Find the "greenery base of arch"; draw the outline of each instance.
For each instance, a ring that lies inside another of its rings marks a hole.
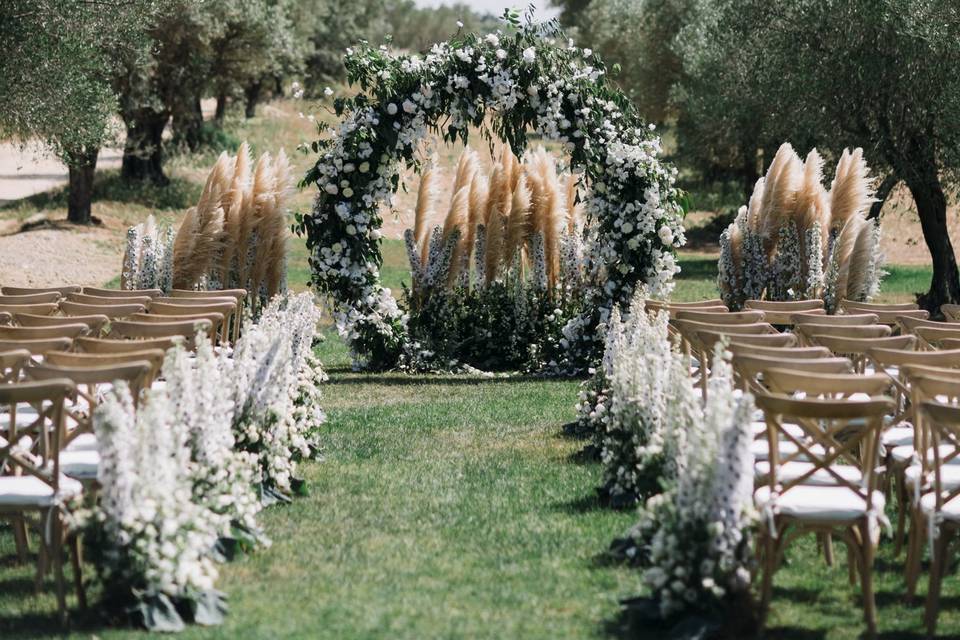
[[[306,238],[314,288],[331,299],[338,330],[349,342],[357,360],[371,370],[395,368],[409,345],[406,314],[380,280],[381,205],[390,202],[400,183],[400,162],[420,170],[418,150],[430,136],[440,136],[445,142],[467,141],[471,126],[489,140],[496,138],[508,143],[519,156],[526,147],[528,130],[564,145],[588,192],[584,205],[592,235],[583,313],[566,324],[559,340],[566,350],[563,370],[574,374],[595,365],[602,354],[602,328],[615,304],[626,310],[638,287],[654,298],[669,294],[676,271],[675,248],[683,243],[681,193],[675,186],[676,169],[660,161],[660,141],[623,93],[611,84],[600,57],[567,41],[555,21],[539,24],[508,11],[504,15],[507,31],[485,36],[459,33],[422,55],[405,54],[363,43],[345,56],[349,82],[362,90],[355,97],[335,99],[334,107],[341,123],[311,147],[320,156],[303,181],[317,186],[318,193],[311,213],[297,215],[297,232]]]

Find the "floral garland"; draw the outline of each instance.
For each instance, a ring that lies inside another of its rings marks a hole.
[[[335,100],[335,113],[343,119],[331,136],[311,144],[320,157],[305,177],[305,184],[317,184],[318,194],[312,212],[298,216],[298,232],[306,237],[314,287],[332,298],[338,330],[350,342],[356,358],[370,368],[383,369],[395,366],[407,343],[406,315],[380,281],[381,204],[389,204],[400,182],[400,161],[419,169],[418,151],[432,132],[448,142],[467,140],[471,126],[479,129],[483,137],[504,139],[518,155],[525,148],[528,129],[548,140],[562,143],[590,190],[584,206],[596,230],[585,296],[585,311],[563,327],[562,343],[568,354],[568,370],[583,370],[599,359],[603,344],[593,329],[606,320],[616,303],[626,308],[637,285],[646,283],[652,295],[668,295],[677,267],[673,250],[683,243],[681,195],[674,185],[677,170],[660,162],[661,142],[640,119],[624,94],[609,84],[602,61],[591,50],[563,44],[563,35],[555,21],[535,25],[530,14],[522,25],[517,13],[504,14],[512,34],[458,34],[423,55],[407,55],[365,44],[346,53],[348,80],[363,90],[357,96]]]

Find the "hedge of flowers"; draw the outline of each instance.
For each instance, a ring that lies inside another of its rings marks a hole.
[[[306,237],[314,286],[333,300],[336,323],[361,363],[376,370],[396,366],[408,342],[407,316],[380,280],[381,205],[389,204],[400,181],[400,162],[419,168],[422,145],[432,133],[446,141],[467,140],[471,126],[488,138],[498,137],[522,154],[529,130],[565,146],[589,191],[584,207],[596,233],[582,313],[563,326],[561,337],[569,370],[581,370],[598,360],[603,346],[594,329],[607,320],[615,304],[627,307],[637,285],[646,284],[654,294],[668,291],[677,268],[673,249],[682,243],[680,194],[674,185],[676,170],[660,162],[661,143],[639,117],[626,97],[609,82],[602,61],[591,51],[565,42],[556,22],[537,24],[506,12],[511,33],[458,34],[448,42],[437,44],[425,55],[408,55],[364,44],[346,53],[348,80],[362,89],[355,97],[335,100],[335,111],[343,119],[330,136],[312,143],[320,157],[307,174],[304,182],[317,185],[318,193],[312,212],[298,217],[298,231]]]
[[[276,298],[270,303],[257,324],[248,321],[233,353],[222,349],[218,354],[204,334],[198,334],[196,356],[177,346],[168,353],[162,369],[163,382],[145,393],[136,409],[128,387],[119,383],[97,407],[93,420],[101,458],[98,473],[100,499],[86,518],[87,537],[104,591],[105,605],[118,614],[127,614],[151,630],[178,631],[188,622],[219,624],[226,609],[223,594],[216,591],[217,563],[231,558],[234,553],[270,544],[257,525],[257,515],[264,504],[290,499],[297,489],[296,466],[298,460],[318,454],[318,429],[325,419],[316,385],[326,378],[312,351],[319,314],[309,294]]]

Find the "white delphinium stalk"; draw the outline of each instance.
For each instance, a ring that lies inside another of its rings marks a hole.
[[[820,298],[824,285],[822,228],[819,222],[815,222],[805,233],[804,242],[804,262],[806,267],[805,298],[810,299]]]
[[[443,240],[443,231],[442,227],[438,225],[433,228],[431,232],[429,245],[426,262],[423,266],[425,274],[424,283],[426,287],[432,286],[433,282],[431,275],[437,273],[437,263],[441,260],[445,247]]]
[[[837,292],[837,285],[840,273],[840,267],[838,253],[836,250],[837,240],[837,231],[831,230],[828,240],[828,253],[827,266],[824,276],[824,280],[823,299],[827,313],[834,313],[839,302]]]
[[[156,248],[155,246],[156,240],[153,236],[147,235],[142,238],[141,245],[141,265],[138,279],[137,288],[144,289],[153,288],[156,283],[157,275]]]
[[[719,239],[720,255],[718,263],[718,288],[724,303],[730,307],[735,306],[741,298],[741,293],[738,288],[737,275],[737,267],[733,259],[730,240],[731,228],[727,227],[721,234]]]
[[[767,291],[767,299],[774,300],[794,300],[801,294],[801,259],[799,241],[796,225],[789,221],[781,227],[779,231],[776,252],[770,271],[770,284]]]
[[[536,287],[542,291],[546,291],[548,287],[547,266],[545,252],[545,242],[542,232],[537,232],[530,238],[531,254],[533,261],[533,280]]]
[[[763,247],[763,240],[760,234],[744,227],[743,232],[743,277],[742,292],[745,300],[761,298],[768,280],[769,267]]]
[[[888,274],[883,268],[885,260],[884,254],[881,248],[881,231],[879,218],[871,222],[870,237],[870,246],[869,253],[870,259],[867,268],[865,278],[865,283],[864,300],[868,301],[875,297],[879,292],[882,279]]]
[[[406,250],[411,269],[412,286],[415,290],[419,288],[423,285],[424,274],[423,265],[421,264],[420,253],[417,248],[414,234],[412,229],[405,229],[404,236]]]
[[[443,287],[447,280],[451,264],[454,249],[459,240],[460,234],[459,229],[455,229],[449,235],[445,243],[441,236],[437,243],[440,248],[434,256],[434,246],[431,242],[430,252],[431,256],[425,279],[425,287]],[[441,228],[436,226],[435,232]]]
[[[139,275],[140,248],[140,225],[128,228],[126,236],[126,245],[123,264],[122,281],[125,289],[135,289],[138,283]]]
[[[135,414],[132,399],[126,383],[118,382],[96,409],[93,420],[102,458],[98,469],[99,503],[95,513],[98,561],[96,565],[109,592],[123,598],[137,598],[144,602],[162,596],[177,599],[187,599],[213,588],[218,572],[210,554],[217,539],[217,519],[205,506],[192,500],[192,468],[189,451],[179,443],[171,406],[165,394],[148,394]]]
[[[474,251],[474,266],[476,274],[476,278],[477,288],[482,287],[485,280],[485,264],[486,242],[486,230],[485,225],[479,224],[476,229]]]
[[[664,618],[688,609],[709,609],[719,602],[748,594],[752,559],[748,533],[754,521],[752,501],[753,459],[750,450],[753,403],[751,395],[737,396],[734,392],[732,369],[723,345],[717,344],[704,418],[687,431],[687,441],[681,452],[683,470],[673,490],[648,503],[640,516],[655,530],[649,545],[649,567],[644,574],[644,580],[650,586]]]
[[[172,227],[166,227],[163,236],[163,243],[162,260],[159,272],[157,287],[168,294],[172,288],[173,282],[173,259],[174,253],[175,233]]]

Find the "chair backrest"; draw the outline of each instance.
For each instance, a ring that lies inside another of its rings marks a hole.
[[[145,313],[139,314],[135,314],[129,317],[129,321],[156,324],[167,324],[173,322],[188,322],[192,320],[209,320],[213,325],[214,331],[220,328],[224,320],[223,314],[219,313],[208,313],[210,312],[184,315],[166,315]]]
[[[921,327],[943,328],[960,327],[960,323],[955,323],[929,320],[913,316],[904,316],[902,315],[897,317],[897,321],[900,325],[904,333],[913,333],[916,328]]]
[[[208,319],[193,319],[185,321],[180,321],[156,323],[128,321],[117,321],[111,324],[110,336],[134,339],[181,336],[186,339],[185,344],[192,348],[195,336],[198,331],[205,331],[209,336],[213,329],[213,323]]]
[[[822,315],[826,314],[823,301],[818,299],[811,300],[781,301],[753,300],[747,300],[744,304],[744,309],[762,311],[765,315],[764,320],[772,324],[781,325],[788,325],[793,323],[792,318],[794,314],[801,313],[805,315]]]
[[[763,382],[773,393],[788,394],[802,393],[809,397],[843,398],[857,395],[874,396],[884,394],[893,384],[887,375],[864,375],[853,373],[844,374],[826,373],[812,373],[784,368],[771,368],[763,372]]]
[[[700,330],[695,332],[696,339],[702,347],[709,350],[721,339],[726,338],[731,346],[736,345],[743,346],[773,348],[783,348],[795,346],[797,342],[796,337],[789,333],[775,333],[754,335],[744,334],[726,334],[713,331],[706,331]]]
[[[939,341],[939,345],[941,349],[946,350],[956,350],[960,349],[960,339],[954,338],[947,338]]]
[[[84,293],[74,293],[66,295],[67,301],[95,305],[113,305],[121,302],[125,304],[137,304],[148,305],[153,298],[149,296],[127,296],[123,297],[97,296]]]
[[[28,327],[38,327],[59,326],[67,324],[84,324],[89,328],[92,333],[97,333],[109,322],[109,318],[104,315],[74,316],[42,316],[30,314],[17,314],[16,321],[19,326]]]
[[[809,343],[816,343],[816,336],[826,336],[852,338],[866,338],[871,339],[889,337],[893,331],[890,326],[881,324],[867,325],[843,325],[821,324],[801,324],[795,326],[794,331],[800,336],[802,341]]]
[[[221,297],[230,297],[241,301],[246,298],[248,292],[244,289],[202,290],[172,289],[168,295],[171,298],[198,298]],[[708,301],[712,307],[715,303],[722,304],[719,300]]]
[[[803,359],[832,358],[833,354],[826,348],[821,346],[803,347],[773,347],[759,346],[731,341],[728,348],[734,356],[757,356],[774,358]]]
[[[18,443],[21,432],[29,432],[37,437],[39,445],[36,451],[23,452],[12,446],[0,448],[0,468],[6,467],[18,475],[22,472],[35,476],[51,486],[56,495],[60,478],[59,463],[59,453],[61,449],[61,439],[65,422],[64,404],[67,397],[75,394],[75,387],[70,379],[59,378],[43,381],[0,385],[0,407],[8,407],[9,417],[6,425],[0,422],[0,428],[6,427],[8,443]],[[24,404],[32,406],[37,412],[36,417],[28,426],[17,420],[17,408]],[[39,461],[32,456],[33,452],[40,456]]]
[[[161,349],[143,349],[135,351],[118,353],[52,352],[45,356],[45,364],[61,367],[70,367],[93,368],[126,365],[136,362],[148,361],[151,366],[145,386],[155,379],[163,364],[165,357],[165,351]],[[141,341],[131,341],[136,344]]]
[[[27,377],[34,380],[46,380],[66,378],[73,382],[79,396],[84,401],[67,407],[68,416],[74,422],[77,429],[87,432],[92,431],[92,415],[99,398],[97,388],[101,385],[108,385],[118,381],[125,381],[129,386],[133,397],[137,398],[141,390],[151,383],[151,374],[155,369],[154,364],[147,360],[134,360],[119,364],[94,366],[66,366],[43,363],[29,367],[24,372]],[[64,435],[67,439],[64,443],[73,438]]]
[[[151,310],[156,306],[196,306],[201,307],[220,306],[224,307],[228,305],[235,310],[238,306],[238,302],[234,297],[220,296],[215,297],[210,296],[197,298],[189,297],[160,297],[154,298],[148,306]]]
[[[158,289],[147,289],[129,290],[113,289],[94,287],[90,287],[84,286],[82,293],[93,296],[116,298],[142,297],[144,296],[152,298],[163,294],[162,290]]]
[[[809,338],[811,342],[828,348],[833,354],[851,358],[856,372],[864,372],[867,364],[869,350],[876,348],[883,348],[904,350],[916,348],[916,337],[911,335],[897,336],[891,336],[880,338],[851,338],[828,335],[814,335]]]
[[[683,334],[692,336],[695,332],[702,331],[706,331],[726,335],[756,335],[773,334],[777,333],[776,329],[771,325],[767,323],[736,324],[728,325],[719,325],[691,320],[676,319],[671,321],[671,324]]]
[[[768,369],[777,368],[787,369],[802,372],[819,374],[828,373],[853,373],[853,364],[849,359],[833,357],[823,358],[784,358],[779,356],[733,355],[732,364],[738,383],[743,389],[758,392],[764,392],[766,388],[757,378]]]
[[[183,337],[175,336],[171,337],[162,337],[147,339],[130,340],[122,339],[107,339],[83,337],[75,339],[75,345],[80,352],[90,354],[124,354],[146,350],[160,350],[165,352],[179,343],[183,343]]]
[[[31,354],[28,350],[22,349],[15,349],[13,350],[0,350],[0,384],[7,384],[19,381],[21,370],[31,362]]]
[[[920,365],[953,368],[960,368],[960,349],[936,351],[917,351],[880,348],[874,348],[869,351],[870,358],[881,367],[886,368],[902,367],[910,365]]]
[[[945,339],[960,339],[960,327],[917,327],[913,332],[926,343],[933,346],[938,346],[941,341]]]
[[[940,310],[944,317],[953,322],[960,322],[960,305],[956,304],[945,304],[941,306]]]
[[[918,320],[927,320],[929,317],[929,312],[922,310],[886,310],[877,310],[869,312],[878,317],[878,322],[883,324],[896,325],[900,323],[901,318],[910,318]]]
[[[88,325],[81,323],[72,323],[42,327],[31,327],[9,326],[0,327],[0,339],[21,340],[61,338],[68,338],[72,339],[78,336],[89,332]]]
[[[60,308],[65,316],[75,316],[104,315],[111,319],[126,317],[134,313],[142,312],[146,309],[145,305],[137,303],[126,303],[122,301],[112,304],[96,304],[98,305],[65,301],[60,301]]]
[[[4,339],[0,338],[0,351],[4,351],[22,349],[28,351],[33,356],[42,356],[47,353],[53,351],[65,351],[71,348],[72,341],[70,338],[60,337],[62,338],[38,339]]]
[[[725,312],[716,312],[693,310],[679,310],[674,314],[676,319],[720,325],[745,324],[751,324],[764,322],[764,313],[760,311]]]
[[[839,304],[840,309],[847,313],[871,313],[893,311],[914,311],[919,310],[919,305],[915,303],[878,303],[855,301],[847,299],[842,299]]]
[[[58,302],[61,296],[58,292],[47,292],[45,293],[40,293],[20,295],[0,295],[0,304],[13,305],[33,304],[54,303]]]
[[[6,286],[0,287],[0,292],[4,295],[32,295],[42,293],[49,293],[54,292],[58,293],[61,297],[74,292],[78,292],[82,289],[80,285],[66,285],[57,287],[24,287]]]
[[[11,315],[15,315],[23,313],[38,315],[51,315],[56,312],[58,307],[57,303],[35,303],[31,304],[0,304],[0,312],[5,312]]]
[[[180,315],[194,315],[208,313],[218,313],[227,315],[235,311],[237,307],[235,301],[229,300],[222,302],[217,302],[216,299],[185,299],[186,304],[153,301],[148,307],[149,313],[159,315],[175,316]]]
[[[816,473],[826,473],[832,477],[835,485],[844,487],[857,494],[865,503],[867,514],[874,510],[874,495],[878,482],[876,472],[880,439],[884,416],[894,408],[892,400],[881,396],[863,400],[797,399],[779,395],[758,394],[755,403],[764,412],[770,453],[770,472],[767,479],[771,491],[783,495],[796,487],[801,486]],[[780,454],[780,443],[782,438],[793,443],[810,464],[809,471],[781,478],[780,469],[782,462]],[[854,464],[861,469],[862,479],[853,480],[838,473],[833,467],[838,463]],[[820,447],[810,446],[785,429],[784,424],[795,424],[800,426],[811,443]]]
[[[879,320],[878,316],[872,313],[866,314],[819,315],[804,313],[798,313],[790,317],[794,325],[814,324],[825,325],[864,325],[877,324]]]
[[[930,452],[927,456],[919,456],[924,474],[932,475],[934,502],[934,514],[941,512],[944,505],[954,499],[960,492],[960,484],[944,485],[942,474],[943,465],[954,463],[960,451],[960,407],[956,403],[950,404],[927,400],[920,404],[918,415],[923,426],[924,438],[924,449]]]

